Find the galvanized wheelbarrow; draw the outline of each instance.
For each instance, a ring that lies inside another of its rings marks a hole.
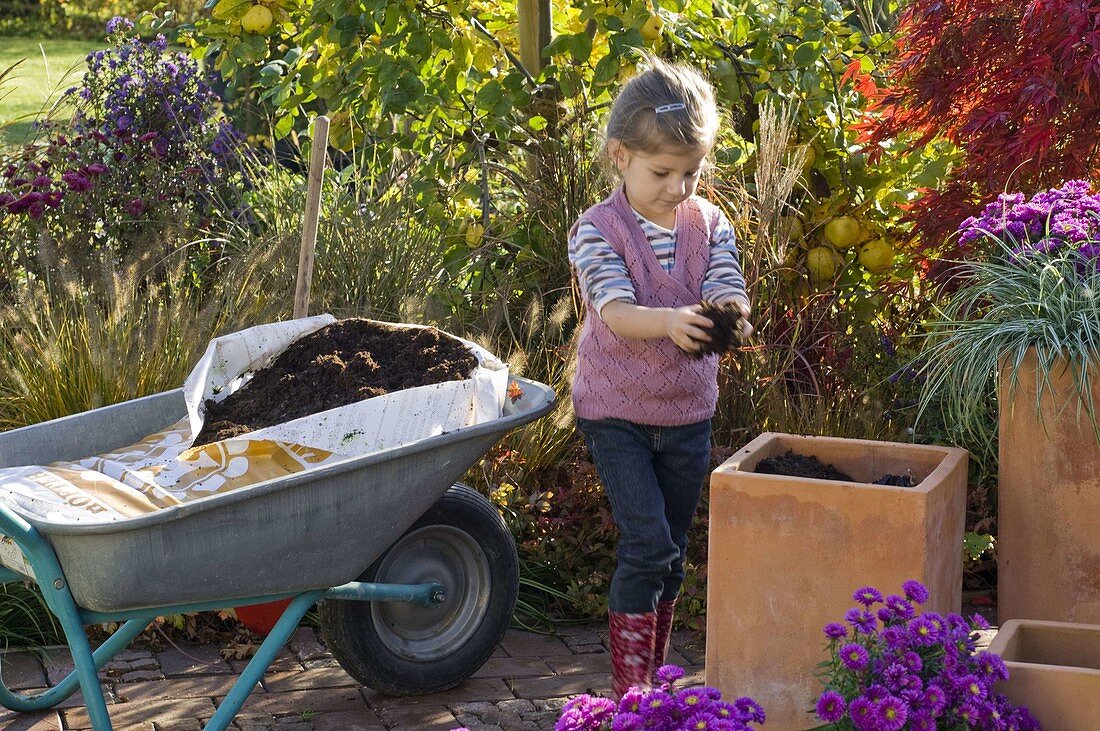
[[[539,383],[516,378],[523,395],[505,405],[504,417],[399,447],[294,474],[116,523],[60,526],[25,516],[0,503],[0,581],[35,581],[64,630],[76,669],[55,687],[31,697],[13,693],[0,681],[0,705],[16,711],[38,711],[54,706],[80,687],[95,731],[112,729],[96,672],[158,616],[291,599],[289,605],[205,728],[209,731],[224,731],[308,609],[319,601],[323,634],[335,658],[356,680],[386,693],[403,694],[436,692],[460,684],[486,661],[507,630],[517,597],[518,572],[514,541],[494,507],[473,490],[453,483],[509,430],[542,416],[554,406],[554,391]],[[136,441],[185,415],[184,395],[175,390],[0,434],[0,467],[47,463],[101,453]],[[93,653],[83,626],[107,622],[125,622]]]

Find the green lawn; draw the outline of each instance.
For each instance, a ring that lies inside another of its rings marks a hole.
[[[102,41],[72,40],[45,40],[25,38],[2,38],[0,42],[0,72],[20,60],[25,59],[0,85],[0,144],[20,143],[30,130],[31,125],[37,115],[50,107],[65,90],[79,81],[85,68],[84,59],[88,52],[103,47]]]

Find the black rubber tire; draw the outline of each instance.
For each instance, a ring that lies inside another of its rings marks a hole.
[[[381,583],[409,583],[436,581],[445,585],[446,599],[440,608],[429,608],[408,603],[324,599],[320,606],[320,627],[325,640],[334,657],[351,676],[368,687],[390,695],[414,695],[440,692],[459,685],[483,665],[503,638],[511,622],[518,594],[518,561],[514,539],[496,509],[486,499],[466,485],[455,485],[371,566],[357,580]]]

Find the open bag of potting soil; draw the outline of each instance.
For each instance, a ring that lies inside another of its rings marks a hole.
[[[0,499],[17,510],[57,523],[102,523],[133,517],[348,458],[384,450],[500,417],[507,387],[508,368],[482,347],[427,327],[380,323],[368,320],[340,320],[326,315],[255,327],[215,339],[183,384],[188,416],[133,445],[76,461],[0,469]]]

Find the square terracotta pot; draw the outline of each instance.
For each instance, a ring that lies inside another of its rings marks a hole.
[[[827,659],[822,628],[827,622],[842,621],[857,588],[871,584],[886,593],[900,593],[903,580],[918,579],[931,591],[925,610],[941,612],[959,611],[961,603],[962,559],[968,453],[964,450],[934,446],[770,433],[759,436],[713,472],[710,485],[710,505],[706,681],[731,696],[751,695],[766,708],[769,729],[792,731],[817,725],[807,712],[822,690],[814,672],[818,663]],[[758,461],[790,450],[829,463],[861,482],[844,482],[754,473]],[[869,484],[887,474],[910,475],[917,484],[910,488]]]
[[[988,650],[1001,656],[1009,669],[1010,678],[997,685],[1015,704],[1026,705],[1044,729],[1055,731],[1095,731],[1100,725],[1100,626],[1036,620],[1009,620],[999,629]]]
[[[1000,376],[998,527],[998,620],[1004,625],[1010,618],[1100,624],[1100,533],[1095,522],[1100,510],[1100,446],[1075,383],[1076,371],[1063,360],[1052,367],[1041,390],[1038,385],[1036,353],[1031,349],[1016,370],[1017,388],[1010,388],[1012,370],[1006,362]],[[1100,362],[1089,363],[1092,402],[1100,406]]]

